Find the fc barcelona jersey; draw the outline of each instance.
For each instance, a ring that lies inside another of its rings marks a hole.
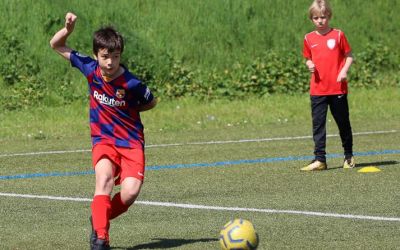
[[[89,89],[90,101],[90,125],[92,142],[93,146],[97,144],[110,144],[121,147],[134,148],[144,148],[144,141],[143,126],[137,106],[149,103],[154,99],[153,95],[146,85],[139,80],[125,68],[124,73],[110,82],[106,82],[102,77],[100,68],[97,61],[88,56],[82,55],[75,51],[72,51],[70,59],[72,66],[77,68],[84,74],[87,79]]]

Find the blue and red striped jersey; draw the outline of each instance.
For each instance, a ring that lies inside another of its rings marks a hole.
[[[89,56],[82,55],[73,50],[70,57],[71,65],[79,69],[85,76],[88,82],[90,98],[90,124],[92,143],[93,146],[97,144],[110,144],[121,147],[134,148],[144,148],[144,140],[143,125],[141,121],[140,114],[136,108],[139,105],[146,104],[152,101],[154,97],[149,88],[123,66],[125,70],[123,74],[110,82],[103,80],[98,62]]]

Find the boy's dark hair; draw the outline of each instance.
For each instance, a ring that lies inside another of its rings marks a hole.
[[[110,52],[112,52],[118,50],[122,53],[124,48],[124,44],[123,37],[112,27],[103,27],[105,28],[101,28],[94,33],[93,38],[93,53],[97,56],[98,51],[101,49],[106,49]]]

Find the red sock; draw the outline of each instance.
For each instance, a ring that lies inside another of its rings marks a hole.
[[[117,217],[128,210],[129,206],[130,205],[127,205],[122,202],[120,193],[116,193],[118,194],[115,194],[111,202],[111,211],[110,220],[111,220]]]
[[[109,236],[108,233],[110,225],[109,220],[111,212],[111,205],[110,196],[106,195],[96,195],[93,199],[91,206],[92,214],[93,227],[97,234],[98,238],[105,239],[109,240]]]

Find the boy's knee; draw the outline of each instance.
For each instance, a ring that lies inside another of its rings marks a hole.
[[[122,197],[121,195],[121,199],[124,204],[128,206],[132,205],[135,201],[139,194],[139,191],[129,190],[131,191],[126,191]]]
[[[139,194],[141,189],[142,182],[137,180],[138,179],[131,178],[124,180],[124,181],[121,188],[121,198],[125,205],[131,205],[135,201]]]
[[[96,194],[110,194],[112,191],[114,185],[114,181],[112,177],[108,176],[96,176]]]

